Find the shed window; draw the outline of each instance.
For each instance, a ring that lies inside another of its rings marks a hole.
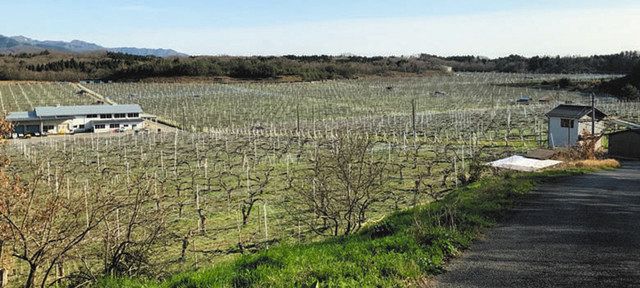
[[[561,119],[561,127],[566,128],[574,128],[574,120],[572,119]]]
[[[44,125],[43,127],[43,131],[45,131],[45,132],[50,130],[54,130],[54,126],[52,125]]]

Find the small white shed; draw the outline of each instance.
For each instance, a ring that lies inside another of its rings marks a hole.
[[[548,144],[550,148],[563,147],[570,147],[575,146],[582,137],[591,135],[592,131],[592,119],[593,111],[591,106],[573,105],[562,104],[547,113],[548,123]],[[595,113],[595,135],[601,135],[605,125],[602,121],[607,115],[594,107]],[[600,147],[599,140],[595,147]]]

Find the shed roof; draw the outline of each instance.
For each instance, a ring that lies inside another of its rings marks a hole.
[[[640,134],[640,129],[628,129],[626,130],[618,131],[616,132],[610,133],[607,135],[615,135],[625,133],[635,133]]]
[[[591,106],[577,105],[572,105],[562,104],[547,113],[546,116],[551,118],[552,117],[564,118],[577,119],[581,118],[587,115],[591,115],[592,110]],[[596,108],[595,107],[596,120],[600,120],[608,116]]]

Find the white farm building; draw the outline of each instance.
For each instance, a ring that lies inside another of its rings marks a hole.
[[[14,133],[19,134],[66,134],[80,132],[104,132],[130,130],[142,128],[144,121],[141,117],[142,110],[140,106],[136,104],[130,104],[126,105],[94,105],[72,106],[40,107],[36,107],[33,111],[21,112],[11,112],[5,119],[13,124]]]
[[[574,105],[567,105],[563,104],[558,106],[546,114],[548,118],[548,142],[550,148],[563,147],[569,147],[576,146],[578,141],[582,140],[586,136],[592,135],[592,115],[595,115],[595,135],[601,135],[605,125],[602,121],[607,115],[597,109],[590,106]],[[600,147],[599,140],[595,147]]]

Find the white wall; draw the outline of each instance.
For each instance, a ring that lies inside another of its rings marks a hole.
[[[139,121],[133,122],[120,122],[116,119],[112,119],[114,120],[111,120],[105,124],[105,128],[100,129],[96,129],[94,128],[94,133],[112,132],[120,129],[121,128],[125,128],[124,129],[125,130],[141,129],[144,128],[144,121],[143,119],[139,119]],[[119,124],[120,128],[114,128],[110,128],[110,124]],[[88,127],[89,126],[85,127],[89,129],[94,127]],[[132,125],[136,125],[135,129]],[[124,127],[124,125],[127,125],[127,127]]]
[[[591,134],[591,117],[585,116],[580,119],[574,119],[574,128],[561,127],[561,118],[550,118],[549,121],[549,136],[548,134],[549,147],[567,147],[576,145],[576,143],[580,135],[587,134]],[[605,127],[603,121],[596,121],[595,130],[596,135],[601,134]],[[598,148],[601,143],[599,142],[595,144]]]
[[[86,123],[93,119],[89,119],[85,117],[87,116],[74,116],[76,117],[71,120],[70,120],[68,129],[70,130],[68,131],[81,132],[82,132],[89,128],[90,127],[86,127]],[[83,129],[79,129],[80,125],[85,125],[85,128]],[[73,126],[78,126],[75,128],[73,128]]]
[[[584,117],[580,119],[580,127],[579,134],[582,135],[586,132],[587,134],[591,134],[591,118],[587,116],[584,116]],[[601,121],[596,121],[595,128],[595,133],[596,135],[601,134],[605,127],[604,128],[604,123]]]
[[[574,128],[561,127],[561,118],[549,118],[548,135],[549,147],[569,147],[575,145],[577,141],[578,137],[579,127],[579,122],[576,118],[574,121]]]

